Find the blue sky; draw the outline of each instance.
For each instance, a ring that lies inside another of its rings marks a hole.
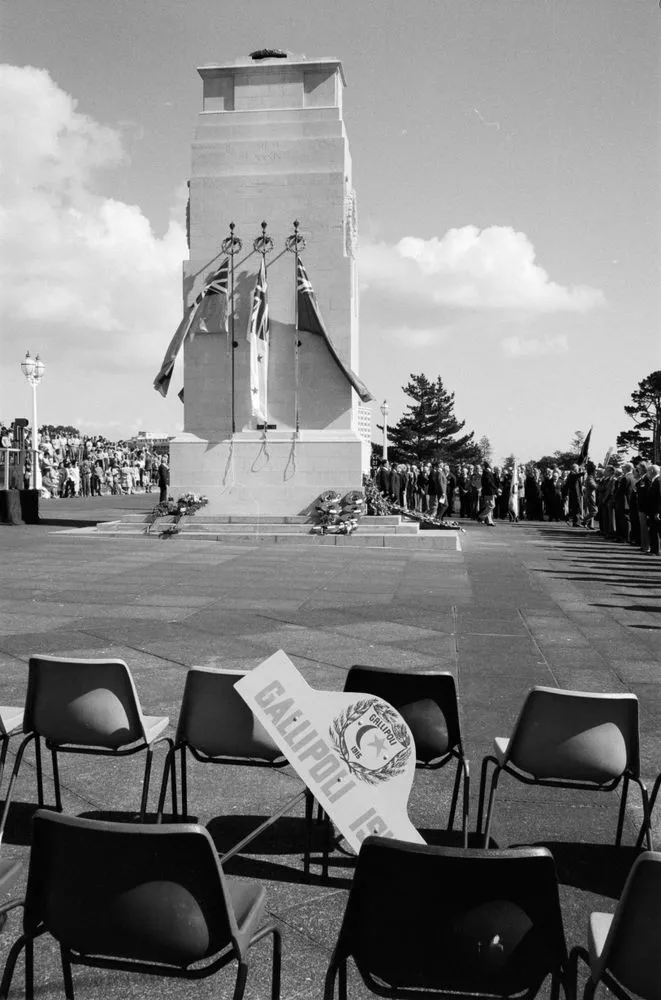
[[[182,416],[176,396],[163,402],[150,385],[179,316],[185,189],[195,117],[202,103],[197,65],[231,60],[263,45],[342,60],[347,78],[345,113],[358,197],[361,283],[361,376],[396,419],[405,402],[401,389],[412,371],[442,376],[467,427],[491,438],[497,458],[513,451],[524,458],[567,446],[575,430],[594,424],[593,453],[599,459],[628,421],[621,410],[638,381],[661,364],[659,276],[659,8],[655,0],[384,0],[244,2],[226,6],[210,0],[23,0],[3,7],[0,97],[3,158],[2,349],[0,356],[0,418],[28,413],[30,396],[17,365],[26,350],[40,351],[49,368],[39,394],[41,421],[73,423],[117,437],[141,429],[174,432]]]

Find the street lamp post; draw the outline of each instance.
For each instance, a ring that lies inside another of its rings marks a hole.
[[[26,379],[32,388],[33,401],[32,424],[32,473],[33,489],[38,490],[40,486],[39,463],[38,464],[39,444],[37,413],[37,399],[36,390],[45,372],[45,365],[38,355],[33,359],[28,351],[25,358],[21,363],[21,369]]]
[[[383,431],[382,454],[383,461],[387,461],[388,457],[387,416],[388,418],[389,407],[386,400],[384,400],[380,408],[381,413],[383,417]]]

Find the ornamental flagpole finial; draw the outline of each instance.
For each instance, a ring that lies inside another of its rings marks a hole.
[[[285,241],[285,246],[288,251],[296,254],[305,249],[306,243],[304,237],[300,234],[299,229],[300,221],[297,219],[293,221],[294,231]]]
[[[223,240],[221,247],[222,252],[231,257],[240,252],[242,248],[242,241],[234,235],[235,223],[232,222],[229,224],[230,236]]]
[[[271,237],[267,235],[267,222],[262,220],[261,227],[262,231],[261,235],[254,240],[253,245],[254,250],[259,253],[264,257],[274,249],[274,242]]]

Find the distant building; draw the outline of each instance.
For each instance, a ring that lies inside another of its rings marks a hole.
[[[152,449],[158,447],[168,447],[174,435],[160,435],[145,431],[139,431],[134,437],[130,439],[130,443],[139,448],[148,448]]]

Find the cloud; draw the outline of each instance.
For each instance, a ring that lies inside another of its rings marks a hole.
[[[363,246],[359,254],[361,288],[367,298],[373,295],[402,298],[439,309],[506,310],[545,314],[565,311],[586,312],[604,303],[601,290],[581,285],[567,287],[550,280],[549,275],[536,261],[534,247],[526,235],[507,226],[493,226],[481,230],[471,224],[449,230],[440,238],[405,237],[396,244],[374,243]]]
[[[173,218],[163,238],[157,237],[139,207],[99,195],[95,190],[101,170],[120,168],[126,159],[120,131],[100,124],[77,110],[77,101],[60,89],[45,70],[0,65],[0,142],[4,151],[0,184],[0,217],[4,235],[0,266],[2,323],[35,323],[61,357],[75,354],[80,364],[100,353],[110,368],[156,365],[181,315],[181,260],[188,254],[183,226]]]
[[[516,336],[510,336],[501,341],[501,347],[506,355],[513,357],[531,356],[535,357],[543,355],[562,353],[570,350],[567,335],[555,335],[539,339]]]

